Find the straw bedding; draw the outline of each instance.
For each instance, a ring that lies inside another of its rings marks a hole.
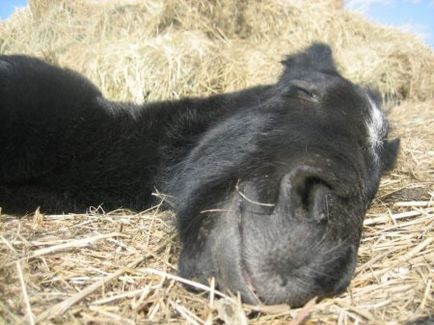
[[[45,215],[38,211],[23,218],[0,214],[0,323],[128,323],[257,324],[301,323],[340,324],[399,324],[434,313],[434,164],[434,53],[413,36],[372,24],[351,13],[332,9],[323,3],[295,5],[287,1],[237,1],[233,0],[193,1],[135,1],[109,2],[32,0],[29,8],[21,10],[8,20],[0,23],[0,52],[32,54],[85,73],[109,98],[139,102],[190,95],[205,95],[273,81],[280,71],[279,60],[315,40],[325,41],[333,47],[339,68],[345,76],[357,82],[379,88],[386,101],[394,135],[401,138],[402,148],[396,168],[383,178],[378,195],[367,215],[356,274],[348,290],[343,295],[318,302],[312,301],[299,310],[285,306],[250,306],[241,304],[238,299],[215,291],[212,280],[207,288],[196,285],[207,293],[190,293],[181,286],[184,280],[175,277],[179,244],[173,226],[174,215],[157,207],[139,213],[121,210],[108,212],[96,207],[90,208],[87,214]]]

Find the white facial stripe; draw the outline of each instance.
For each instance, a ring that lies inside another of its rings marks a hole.
[[[368,133],[370,148],[376,162],[378,162],[378,149],[382,146],[384,137],[386,132],[386,125],[384,115],[380,108],[377,105],[373,99],[367,94],[367,98],[370,105],[370,115],[367,119],[366,124]]]

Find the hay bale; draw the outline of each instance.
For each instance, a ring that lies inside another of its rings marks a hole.
[[[242,88],[249,85],[274,81],[280,70],[278,61],[285,55],[300,49],[317,40],[329,43],[333,48],[340,68],[344,75],[357,82],[377,87],[385,97],[400,99],[426,99],[434,96],[434,54],[415,37],[395,30],[374,25],[355,14],[333,9],[321,2],[298,6],[285,1],[238,1],[234,0],[196,1],[189,0],[173,1],[163,1],[87,2],[83,0],[79,2],[32,0],[30,10],[26,9],[19,12],[8,21],[2,23],[0,31],[0,52],[5,53],[26,53],[44,57],[77,69],[95,81],[109,97],[124,100],[129,99],[141,101],[147,98],[152,99],[206,94]],[[178,68],[180,79],[176,81],[167,66]],[[81,60],[85,55],[99,64],[87,64]],[[160,92],[155,83],[157,79],[162,84]],[[131,71],[140,68],[145,70],[136,73]],[[124,67],[127,71],[114,71]]]
[[[173,213],[160,211],[158,206],[142,213],[123,211],[107,212],[92,208],[87,214],[43,215],[37,211],[31,216],[22,219],[0,214],[0,323],[46,322],[63,323],[217,323],[224,321],[257,324],[300,322],[310,314],[309,322],[325,324],[404,322],[433,312],[434,226],[433,217],[434,173],[432,144],[434,140],[434,54],[413,36],[371,24],[358,15],[334,9],[325,1],[312,3],[289,0],[259,1],[214,0],[140,1],[135,0],[105,1],[30,0],[30,9],[21,10],[8,20],[0,23],[0,53],[27,53],[82,72],[97,84],[112,99],[143,101],[222,92],[274,81],[281,71],[278,60],[316,40],[325,41],[333,46],[340,70],[351,80],[378,87],[386,98],[408,99],[390,111],[394,135],[401,137],[402,147],[397,167],[382,180],[379,193],[367,215],[356,275],[347,292],[316,304],[312,302],[298,311],[286,306],[243,306],[236,297],[225,297],[217,302],[218,293],[212,281],[206,289],[210,295],[200,295],[188,292],[180,285],[185,281],[175,276],[179,246],[173,226]]]

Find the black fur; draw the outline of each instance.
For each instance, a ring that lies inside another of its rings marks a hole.
[[[381,144],[370,151],[366,122],[370,113],[368,92],[340,76],[336,70],[329,47],[322,44],[315,44],[304,51],[289,57],[283,62],[285,69],[277,84],[256,87],[229,94],[139,105],[107,101],[91,82],[74,72],[49,65],[38,59],[22,56],[0,56],[0,205],[5,213],[27,214],[39,207],[46,213],[84,211],[90,206],[102,205],[105,209],[126,208],[141,210],[152,204],[152,191],[156,188],[166,194],[177,215],[178,229],[183,245],[179,268],[180,275],[206,283],[209,277],[214,276],[220,288],[240,292],[244,300],[250,302],[302,304],[312,297],[336,294],[348,285],[353,271],[365,212],[377,189],[381,174],[392,166],[400,143],[385,141],[382,133]]]

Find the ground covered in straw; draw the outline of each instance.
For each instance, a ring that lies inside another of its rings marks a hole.
[[[29,9],[24,9],[9,20],[0,24],[0,53],[31,53],[53,62],[79,70],[100,86],[106,95],[115,99],[141,101],[214,93],[273,81],[280,69],[278,62],[282,57],[316,40],[326,41],[334,48],[341,71],[352,80],[377,87],[387,100],[393,135],[401,138],[402,148],[396,168],[383,178],[378,195],[367,215],[357,270],[351,285],[344,294],[316,303],[312,301],[299,310],[285,306],[250,306],[241,304],[237,298],[225,296],[215,290],[211,281],[208,287],[196,285],[203,293],[190,293],[181,286],[185,280],[175,277],[179,244],[173,227],[174,215],[157,207],[140,213],[125,211],[103,211],[95,206],[87,214],[45,215],[39,212],[22,218],[0,214],[0,323],[145,323],[150,322],[173,323],[277,324],[286,322],[316,324],[391,323],[401,324],[434,312],[434,164],[434,53],[411,36],[370,24],[357,16],[321,5],[293,6],[284,1],[147,1],[140,4],[132,1],[98,3],[33,0]]]

